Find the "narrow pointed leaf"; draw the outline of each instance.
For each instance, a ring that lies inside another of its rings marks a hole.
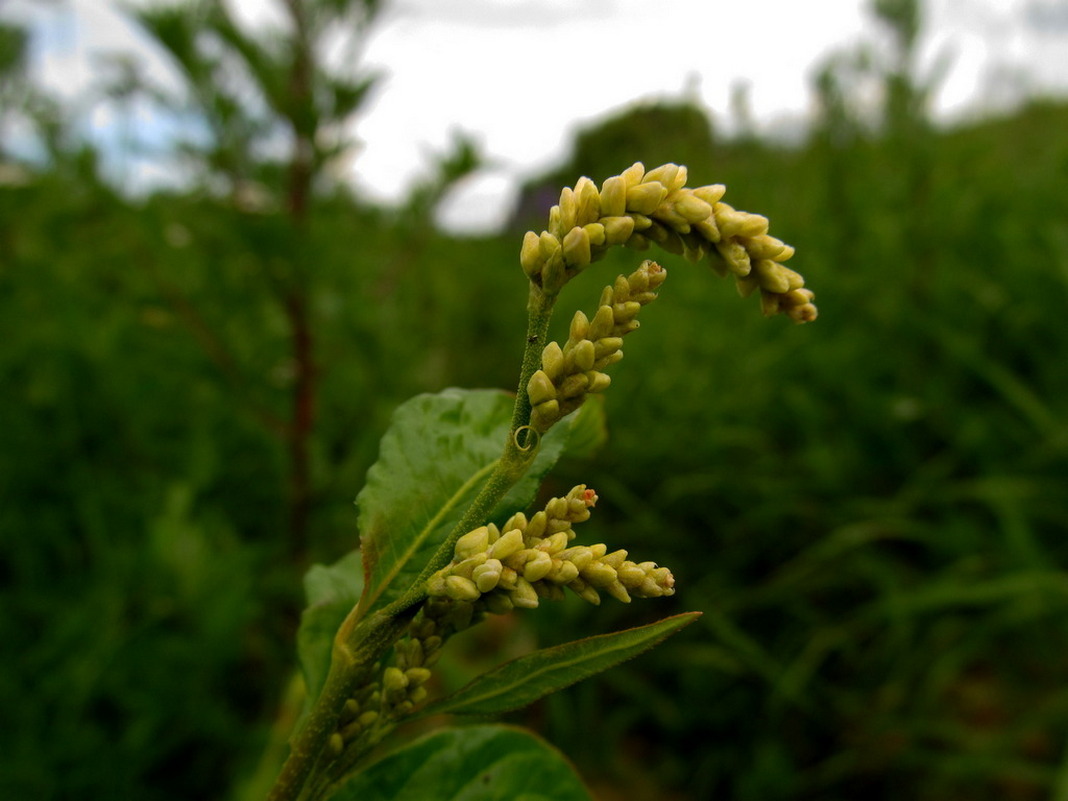
[[[331,801],[591,801],[591,797],[573,768],[559,751],[527,730],[501,725],[485,725],[449,728],[432,733],[385,757],[354,776],[330,797]]]
[[[636,656],[653,647],[698,618],[701,612],[690,612],[677,615],[640,627],[588,638],[541,650],[510,661],[478,677],[452,695],[428,706],[420,715],[451,713],[485,715],[498,714],[523,707],[545,696]]]
[[[361,604],[361,616],[382,607],[404,594],[474,499],[502,451],[509,428],[513,399],[509,394],[496,390],[469,390],[449,389],[437,394],[422,394],[401,405],[394,413],[392,425],[382,439],[379,458],[369,471],[366,484],[357,499],[366,584]],[[514,511],[526,507],[533,499],[542,478],[563,453],[573,422],[564,421],[543,437],[531,469],[509,494],[497,512]]]

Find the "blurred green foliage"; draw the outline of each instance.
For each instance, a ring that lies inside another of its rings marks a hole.
[[[652,554],[675,571],[681,592],[653,609],[561,603],[502,620],[468,639],[468,660],[498,661],[500,637],[548,645],[683,610],[704,610],[703,620],[657,651],[516,715],[569,754],[606,799],[1059,799],[1068,799],[1068,539],[1068,204],[1068,105],[1036,102],[1013,115],[941,132],[916,123],[870,130],[855,122],[828,72],[823,123],[802,148],[717,141],[685,111],[693,135],[711,137],[691,164],[691,183],[726,182],[731,204],[770,216],[773,233],[798,247],[795,263],[818,294],[820,321],[801,328],[766,319],[705,267],[664,256],[671,277],[628,346],[607,397],[610,443],[594,461],[564,467],[550,491],[588,482],[603,498],[583,537]],[[201,190],[128,201],[98,180],[92,152],[76,148],[27,180],[0,186],[0,658],[0,798],[225,798],[256,766],[293,665],[301,575],[288,546],[285,420],[294,378],[290,333],[271,280],[295,233],[276,212],[248,210]],[[308,560],[333,561],[356,543],[354,498],[395,405],[413,394],[451,385],[512,387],[522,346],[525,287],[517,261],[519,238],[450,239],[427,221],[440,186],[427,184],[404,215],[364,208],[343,192],[316,194],[300,241],[316,347],[317,409],[312,439]],[[577,169],[600,179],[641,157],[642,131],[602,149],[593,133],[575,153],[600,160]],[[565,289],[561,309],[592,308],[600,287],[639,259],[622,251]],[[461,662],[441,671],[462,682]],[[460,174],[474,162],[461,147]]]

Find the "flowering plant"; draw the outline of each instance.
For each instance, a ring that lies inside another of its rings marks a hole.
[[[623,338],[638,328],[637,314],[656,297],[668,273],[649,259],[604,289],[593,316],[575,312],[566,343],[546,342],[550,316],[561,288],[617,244],[645,250],[652,242],[693,262],[707,257],[718,275],[734,274],[743,297],[758,291],[764,314],[783,313],[798,322],[814,320],[817,311],[800,275],[784,265],[794,249],[768,234],[768,219],[723,204],[724,186],[686,187],[687,169],[670,163],[647,172],[639,162],[598,187],[586,177],[564,190],[544,232],[525,234],[519,260],[529,282],[527,339],[516,396],[489,390],[453,390],[417,397],[399,407],[358,500],[361,547],[332,567],[316,566],[306,578],[309,600],[298,641],[308,703],[270,800],[414,798],[447,801],[477,778],[490,797],[590,798],[568,763],[529,732],[497,725],[446,728],[380,756],[379,745],[399,724],[437,713],[486,716],[513,710],[643,652],[694,620],[700,612],[681,613],[648,625],[540,650],[494,668],[447,697],[430,701],[431,673],[450,637],[490,615],[533,608],[571,592],[596,605],[605,594],[622,602],[673,595],[675,580],[669,569],[601,544],[577,545],[575,527],[589,518],[598,495],[582,484],[527,515],[542,479],[562,455],[597,437],[601,406],[584,402],[611,385],[607,369],[622,358]]]

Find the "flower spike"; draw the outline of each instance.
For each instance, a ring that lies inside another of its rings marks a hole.
[[[653,241],[668,251],[697,262],[708,255],[714,270],[721,276],[733,274],[743,297],[759,290],[764,314],[784,313],[798,323],[813,321],[818,314],[811,291],[803,288],[805,279],[782,264],[793,256],[794,249],[768,234],[768,218],[738,210],[721,201],[727,189],[722,184],[686,188],[687,168],[669,163],[647,171],[639,161],[619,175],[604,180],[599,191],[593,182],[584,177],[561,193],[559,204],[550,209],[548,230],[541,233],[526,232],[519,259],[526,276],[546,294],[555,295],[573,277],[605,254],[610,247],[621,244],[644,250]]]

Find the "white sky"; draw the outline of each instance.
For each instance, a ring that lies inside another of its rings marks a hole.
[[[733,85],[747,83],[755,119],[767,129],[805,116],[812,104],[811,71],[830,51],[878,37],[865,0],[410,0],[392,0],[373,32],[362,61],[387,73],[373,103],[358,117],[356,130],[364,145],[353,163],[354,179],[361,190],[379,200],[398,200],[459,129],[475,134],[494,169],[468,181],[453,209],[472,229],[492,224],[518,177],[541,170],[563,155],[575,122],[589,122],[632,101],[694,92],[709,108],[719,128],[730,128],[729,99]],[[1002,94],[1023,88],[1068,91],[1068,0],[927,0],[921,67],[929,68],[940,52],[952,55],[952,66],[936,99],[936,110],[945,118],[1004,101]],[[177,85],[168,65],[121,15],[114,0],[0,0],[0,15],[30,21],[36,34],[33,71],[40,82],[63,98],[87,104],[94,79],[94,54],[117,51],[136,52],[158,82]],[[97,136],[116,138],[124,133],[165,141],[170,134],[158,121],[145,116],[123,123],[99,107],[88,119]],[[271,20],[276,0],[228,0],[239,15],[257,25]],[[142,164],[133,178],[150,179]]]

